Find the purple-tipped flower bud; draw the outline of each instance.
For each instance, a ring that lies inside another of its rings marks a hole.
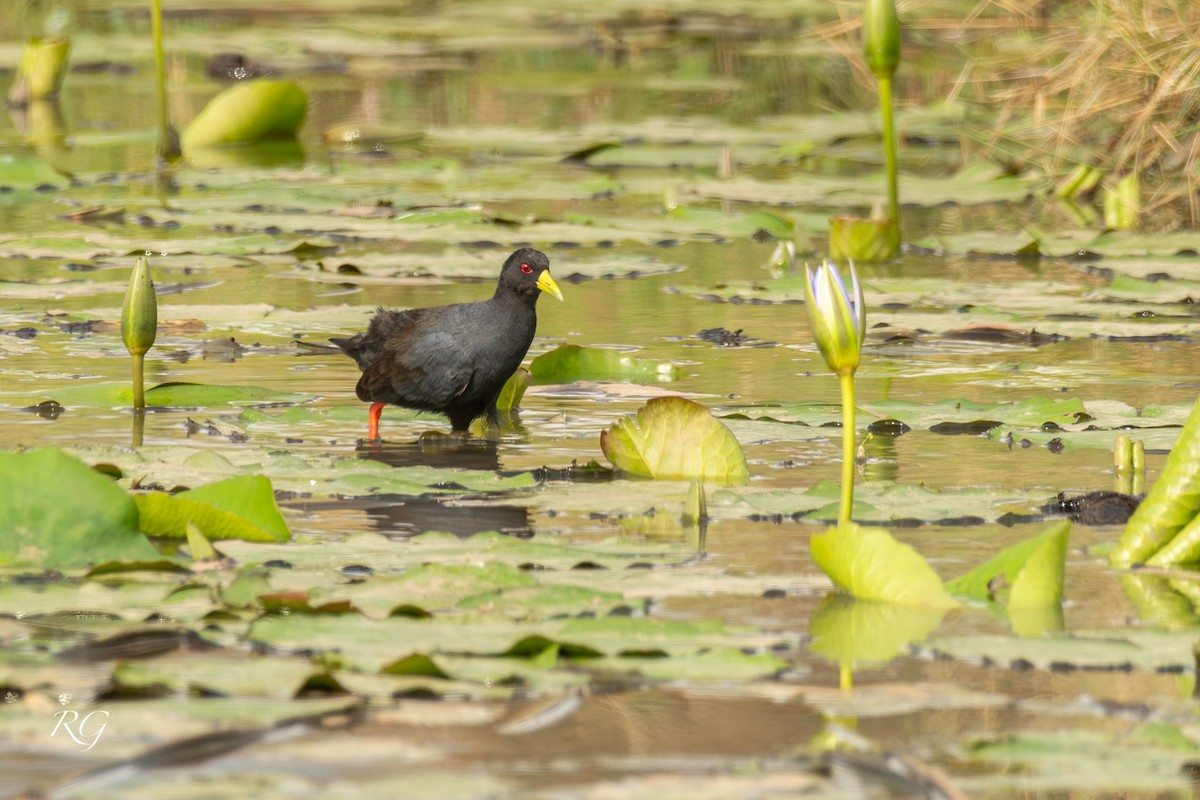
[[[836,267],[827,261],[814,269],[806,267],[805,298],[810,323],[816,343],[825,361],[831,370],[839,375],[852,374],[857,368],[865,335],[865,299],[852,263],[850,267],[851,287],[848,292],[842,277]]]

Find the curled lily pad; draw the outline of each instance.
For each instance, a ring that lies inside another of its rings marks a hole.
[[[215,96],[183,132],[181,142],[185,150],[222,145],[256,142],[264,139],[294,137],[304,120],[307,110],[307,95],[297,84],[286,81],[264,80],[239,84]]]
[[[663,397],[650,400],[632,417],[624,417],[601,434],[601,449],[616,468],[630,475],[662,479],[698,479],[729,485],[740,485],[748,482],[749,472],[744,453],[736,437],[702,405],[680,397]]]
[[[1200,402],[1197,401],[1158,478],[1143,501],[1130,519],[1116,548],[1110,555],[1110,564],[1126,567],[1138,562],[1149,560],[1157,566],[1170,566],[1196,556],[1188,547],[1171,548],[1163,553],[1176,535],[1195,518],[1200,510]]]
[[[496,403],[497,410],[508,411],[519,407],[526,390],[530,384],[531,376],[529,370],[520,367],[508,380],[503,387]]]
[[[270,482],[265,476],[255,475],[230,478],[173,495],[157,492],[137,496],[136,500],[143,531],[151,535],[178,538],[187,537],[189,524],[194,524],[207,539],[242,539],[252,541],[287,541],[291,534],[277,507]]]
[[[959,605],[944,588],[941,580],[925,560],[910,546],[896,541],[886,529],[863,527],[850,522],[811,536],[810,549],[813,559],[839,589],[860,600],[871,600],[900,605],[936,608],[951,608]]]
[[[947,590],[957,595],[980,601],[993,600],[1002,595],[1007,596],[1007,604],[1011,609],[1057,606],[1062,598],[1066,551],[1070,527],[1070,523],[1064,519],[1042,533],[1007,548],[993,558],[966,574],[946,584]]]

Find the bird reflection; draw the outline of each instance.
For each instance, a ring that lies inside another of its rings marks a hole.
[[[393,442],[361,440],[356,447],[356,454],[359,458],[377,461],[392,467],[421,467],[496,471],[501,469],[497,442],[458,435],[446,435],[428,434],[413,442]]]
[[[391,536],[408,536],[431,531],[448,532],[462,539],[482,532],[493,531],[522,538],[533,537],[528,508],[518,506],[448,506],[433,498],[396,495],[382,495],[371,498],[374,504],[362,506],[372,526],[381,533]]]
[[[387,535],[409,536],[428,531],[444,531],[463,538],[485,531],[495,531],[524,538],[533,535],[528,508],[518,506],[450,506],[435,498],[401,495],[380,495],[358,501],[374,528]],[[361,441],[355,450],[359,458],[377,461],[392,467],[426,467],[430,468],[497,471],[501,467],[497,442],[462,436],[427,435],[414,442]]]

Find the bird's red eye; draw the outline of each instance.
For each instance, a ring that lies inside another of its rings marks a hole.
[[[522,263],[520,267],[523,273],[527,274],[531,274],[533,272],[533,268],[527,263]]]

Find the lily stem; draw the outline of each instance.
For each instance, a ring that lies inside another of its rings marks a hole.
[[[855,444],[856,438],[853,372],[846,371],[839,375],[842,402],[843,448],[842,477],[838,523],[840,527],[850,522],[853,497],[853,486],[855,474]]]
[[[156,75],[156,93],[158,117],[158,156],[163,163],[173,160],[175,153],[170,126],[163,41],[161,0],[151,0],[151,23]]]
[[[878,80],[879,98],[882,121],[884,150],[888,197],[888,213],[890,219],[899,224],[897,157],[897,147],[893,114],[892,76],[879,76]]]
[[[140,353],[132,353],[133,367],[133,399],[135,411],[141,412],[145,409],[144,388],[144,354]]]

